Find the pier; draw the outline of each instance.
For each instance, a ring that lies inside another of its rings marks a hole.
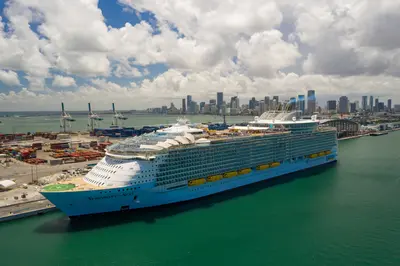
[[[43,198],[43,200],[30,201],[11,205],[7,206],[0,207],[0,222],[4,222],[19,219],[28,217],[36,215],[40,215],[49,212],[57,210],[57,208],[47,200]]]

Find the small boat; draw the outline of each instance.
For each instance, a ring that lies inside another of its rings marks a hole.
[[[371,136],[376,136],[387,135],[388,133],[388,131],[384,131],[380,132],[375,132],[368,134]]]

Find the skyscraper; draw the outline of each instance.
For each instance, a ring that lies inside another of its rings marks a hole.
[[[232,97],[231,98],[230,108],[239,109],[240,105],[239,104],[239,98],[236,96]]]
[[[295,97],[291,97],[289,101],[289,105],[288,110],[292,111],[296,110],[296,99]]]
[[[217,106],[218,112],[220,112],[223,102],[223,92],[217,92]]]
[[[392,100],[390,99],[388,99],[388,104],[387,105],[389,113],[390,112],[392,111]]]
[[[370,110],[372,113],[373,111],[373,104],[374,106],[373,102],[374,104],[373,100],[374,100],[373,96],[370,96],[369,104]]]
[[[315,90],[308,90],[307,93],[307,110],[308,114],[312,115],[315,112],[316,108],[316,101]]]
[[[261,100],[259,103],[259,110],[260,110],[259,114],[261,115],[262,114],[266,111],[265,108],[265,104],[264,100]]]
[[[303,116],[305,113],[305,95],[298,95],[298,103],[299,109],[302,113]]]
[[[250,109],[254,110],[256,106],[256,101],[255,97],[251,97],[253,98],[249,101],[249,109]]]
[[[191,101],[190,109],[190,113],[195,114],[197,114],[199,111],[199,104],[198,106],[197,102],[193,101]]]
[[[327,108],[329,112],[331,112],[336,111],[337,107],[337,102],[334,100],[330,100],[328,101],[327,102]]]
[[[187,111],[186,106],[187,108],[186,104],[186,100],[184,97],[182,100],[182,113],[185,114],[186,114]]]
[[[205,102],[200,102],[199,108],[201,112],[204,112],[205,104]]]
[[[349,113],[349,101],[347,96],[341,96],[339,100],[339,113],[340,113],[344,114]]]
[[[187,95],[187,102],[186,100],[187,108],[187,112],[190,112],[191,111],[190,107],[191,109],[192,96],[191,95]]]
[[[377,98],[376,97],[375,102],[374,111],[377,112],[379,112],[379,106],[378,108],[379,103],[379,99]]]
[[[355,103],[355,107],[357,111],[360,110],[360,104],[358,100],[357,100],[353,103]]]
[[[270,110],[270,103],[271,105],[270,101],[270,97],[269,96],[265,96],[264,99],[265,106],[265,110],[268,111]]]
[[[350,103],[350,112],[352,113],[356,113],[356,108],[357,110],[356,103]]]
[[[362,96],[362,107],[361,107],[363,111],[366,111],[367,110],[367,106],[368,96]]]
[[[378,112],[383,112],[384,110],[384,106],[385,108],[384,103],[385,102],[378,102],[378,107],[377,108]]]
[[[272,101],[272,103],[271,110],[275,110],[279,108],[279,96],[273,96]]]

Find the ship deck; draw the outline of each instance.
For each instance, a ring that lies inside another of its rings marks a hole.
[[[231,130],[227,129],[218,131],[209,131],[208,133],[195,136],[196,139],[203,138],[209,140],[211,145],[223,142],[227,142],[232,141],[254,137],[270,136],[275,135],[288,135],[292,133],[290,130],[283,129],[265,130],[262,128],[254,128],[249,131],[243,130]],[[133,151],[127,150],[120,151],[114,150],[107,150],[106,155],[120,159],[132,159],[145,160],[154,159],[156,155],[161,153],[165,153],[171,150],[183,149],[186,148],[200,145],[204,145],[204,143],[187,143],[179,145],[175,146],[172,146],[158,150],[131,150]],[[328,127],[321,127],[316,130],[316,132],[320,132],[333,131],[337,129]]]
[[[66,180],[62,181],[52,184],[46,185],[43,189],[44,192],[63,192],[67,191],[69,192],[78,191],[97,190],[110,189],[109,185],[108,187],[97,186],[84,181],[84,176],[77,176]]]

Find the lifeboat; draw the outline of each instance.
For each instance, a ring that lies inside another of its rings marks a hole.
[[[264,170],[269,168],[269,165],[267,164],[263,164],[265,165],[260,165],[256,167],[256,170]]]
[[[206,179],[202,178],[198,178],[200,179],[193,179],[188,181],[188,186],[196,186],[201,185],[205,183],[206,183]]]
[[[278,162],[274,162],[270,164],[271,169],[273,167],[281,166],[280,165],[280,163]]]
[[[318,157],[318,154],[312,154],[308,156],[310,157],[308,158],[313,158],[311,159],[316,158]]]
[[[331,154],[331,151],[325,151],[325,155],[327,155]]]
[[[223,179],[223,175],[213,175],[215,176],[211,176],[207,177],[207,182],[213,182]]]
[[[231,178],[232,177],[237,176],[238,172],[237,174],[237,171],[233,171],[225,173],[223,175],[224,178]]]
[[[325,152],[321,152],[317,154],[319,155],[317,156],[323,157],[321,156],[325,156]]]
[[[244,168],[246,169],[242,169],[238,171],[238,175],[242,175],[247,174],[251,172],[251,169],[249,168]]]

